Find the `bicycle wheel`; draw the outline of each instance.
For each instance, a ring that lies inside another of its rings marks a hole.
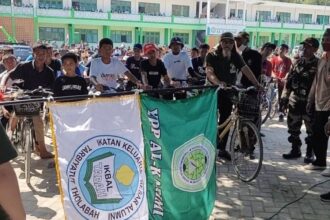
[[[33,145],[32,138],[32,126],[28,121],[24,121],[23,128],[23,141],[25,152],[25,175],[26,181],[29,185],[30,181],[30,177],[31,163],[31,159],[32,143]]]
[[[271,112],[271,110],[272,106],[270,101],[267,97],[263,97],[261,103],[261,108],[260,112],[261,116],[261,124],[264,124],[267,120]]]
[[[235,171],[238,176],[238,178],[245,182],[249,182],[256,178],[260,171],[262,165],[263,157],[263,146],[261,138],[259,133],[255,125],[251,121],[245,120],[239,120],[237,125],[232,133],[230,145],[232,159],[232,163]]]

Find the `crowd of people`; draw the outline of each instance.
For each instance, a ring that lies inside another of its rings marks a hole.
[[[173,37],[170,42],[168,51],[158,47],[155,43],[135,44],[129,55],[120,59],[122,54],[115,48],[111,39],[105,38],[100,40],[97,52],[92,55],[90,50],[58,52],[53,50],[52,46],[38,43],[33,48],[33,56],[30,61],[18,63],[12,50],[8,49],[0,51],[0,65],[4,70],[0,75],[0,87],[3,92],[11,86],[16,85],[26,90],[32,90],[40,87],[52,89],[55,97],[79,95],[85,95],[92,91],[97,91],[103,93],[110,93],[137,88],[145,90],[164,88],[177,88],[189,86],[188,82],[194,85],[207,84],[231,86],[236,84],[244,87],[255,86],[259,91],[264,89],[264,82],[276,82],[278,87],[279,107],[279,122],[283,122],[286,114],[289,135],[288,140],[292,145],[290,152],[282,155],[284,159],[295,159],[301,157],[301,149],[302,143],[300,136],[303,121],[307,131],[306,143],[307,149],[304,160],[307,169],[314,170],[324,170],[322,175],[330,176],[330,169],[326,169],[326,163],[328,140],[330,132],[330,29],[326,29],[321,45],[325,53],[320,57],[314,56],[320,45],[318,40],[311,37],[306,39],[302,42],[303,48],[302,55],[293,61],[287,55],[289,49],[288,45],[283,44],[278,47],[270,42],[264,44],[259,52],[248,47],[250,35],[246,32],[241,32],[236,36],[228,32],[221,34],[220,43],[213,48],[206,44],[202,44],[197,48],[192,49],[190,54],[185,51],[183,41],[178,37]],[[8,167],[8,161],[16,155],[8,148],[11,135],[15,128],[15,115],[11,106],[1,106],[1,121],[2,125],[0,130],[1,140],[6,136],[2,127],[7,127],[7,133],[6,142],[1,142],[1,150],[11,152],[5,155],[1,151],[0,162],[5,164],[0,166],[0,173],[3,166]],[[47,159],[54,156],[45,148],[43,122],[40,116],[33,116],[33,122],[35,127],[36,149],[41,158]],[[233,105],[230,92],[219,89],[218,98],[219,123],[224,122],[231,113]],[[218,142],[218,157],[227,160],[231,160],[230,154],[226,149],[228,135]],[[168,94],[150,93],[154,97],[169,99],[185,99],[187,94],[181,91],[168,96]],[[9,215],[16,216],[8,206],[0,193],[0,203]],[[321,200],[330,201],[330,193],[321,195]],[[255,100],[258,93],[253,91],[250,95],[250,100]],[[0,178],[0,185],[4,184],[4,178]],[[128,82],[122,87],[123,80]],[[253,120],[257,124],[259,120]]]

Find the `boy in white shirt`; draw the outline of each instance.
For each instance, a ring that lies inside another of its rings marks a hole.
[[[138,86],[138,88],[144,88],[143,84],[138,80],[136,78],[125,66],[125,65],[116,58],[112,57],[111,56],[113,52],[113,43],[111,39],[107,38],[102,38],[99,43],[99,51],[100,57],[92,60],[90,70],[91,81],[95,86],[97,91],[103,92],[108,91],[112,92],[116,92],[117,81],[120,76],[126,76],[128,79],[130,81]]]

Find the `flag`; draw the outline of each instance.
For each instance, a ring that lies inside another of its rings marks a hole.
[[[145,175],[143,138],[140,119],[139,97],[135,95],[130,95],[104,99],[95,99],[70,103],[59,103],[50,105],[50,109],[53,126],[54,141],[57,150],[56,157],[60,188],[66,219],[71,220],[86,219],[91,220],[98,219],[102,220],[139,219],[148,219],[148,211],[146,197],[146,179]]]
[[[202,95],[195,97],[182,100],[172,101],[166,101],[150,97],[146,95],[142,95],[141,100],[141,115],[144,137],[147,183],[147,192],[149,215],[149,219],[196,219],[201,220],[209,218],[214,206],[216,191],[215,164],[217,124],[217,96],[215,90],[207,90]]]

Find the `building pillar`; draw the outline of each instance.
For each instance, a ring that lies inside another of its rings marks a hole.
[[[165,28],[164,33],[164,45],[168,45],[169,43],[169,29],[167,28]]]
[[[74,34],[75,32],[74,28],[75,30],[74,24],[68,24],[69,41],[69,46],[74,43],[74,36],[75,38]]]
[[[135,27],[134,30],[134,42],[135,44],[138,43],[142,43],[140,42],[139,27]]]
[[[255,47],[258,48],[259,46],[259,32],[257,32],[256,35],[256,43]]]
[[[196,30],[192,30],[191,34],[192,32],[191,48],[196,47],[194,46],[198,46],[200,45],[196,45],[196,39],[197,31]]]
[[[103,26],[103,38],[111,38],[111,31],[109,26]]]
[[[282,43],[282,33],[279,33],[279,41],[278,41],[281,46]]]
[[[293,48],[294,48],[294,47],[296,43],[296,35],[297,34],[293,33],[291,35],[291,43],[290,47]]]
[[[202,12],[202,5],[203,1],[201,0],[200,0],[198,5],[199,9],[198,19],[199,17],[200,19]]]
[[[302,42],[303,40],[303,34],[300,34],[299,41]]]
[[[315,38],[315,34],[310,35],[314,38]]]
[[[36,17],[33,17],[33,22],[34,28],[33,26],[34,30],[34,42],[37,42],[39,39],[39,34],[38,21],[38,17],[34,16]]]
[[[275,42],[275,33],[272,32],[271,35],[271,41],[270,39],[271,43],[273,43]]]
[[[253,32],[249,32],[250,38],[250,47],[253,48],[255,47],[254,34]]]
[[[146,42],[143,42],[143,30],[141,26],[139,29],[139,42],[142,44]]]

